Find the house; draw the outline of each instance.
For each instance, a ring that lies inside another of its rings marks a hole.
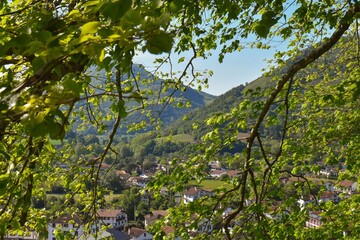
[[[210,173],[210,176],[214,178],[219,178],[224,175],[226,175],[226,171],[222,170],[214,169],[212,169]]]
[[[241,171],[234,170],[230,170],[225,174],[227,174],[229,178],[237,177],[241,176]]]
[[[334,187],[333,183],[329,182],[325,182],[324,185],[327,191],[333,192],[334,191]]]
[[[101,229],[99,228],[104,225],[114,228],[119,229],[123,229],[125,225],[127,222],[127,214],[124,212],[120,210],[112,209],[100,209],[97,213],[97,220],[98,224],[97,229]],[[95,226],[93,226],[93,230],[95,231]]]
[[[211,196],[214,194],[211,191],[205,190],[201,188],[196,187],[192,187],[186,191],[183,195],[183,200],[185,204],[190,203],[188,202],[193,202],[193,201],[205,196]]]
[[[208,235],[213,231],[214,225],[211,220],[210,220],[206,218],[199,218],[199,215],[195,214],[193,214],[191,215],[191,219],[190,221],[185,223],[186,229],[188,230],[188,234],[189,234],[191,238],[195,238],[196,236],[203,235]]]
[[[328,167],[328,166],[320,170],[319,174],[320,172],[320,174],[325,176],[329,178],[336,177],[338,176],[338,170],[334,168]]]
[[[114,172],[116,173],[116,175],[120,177],[122,180],[127,181],[130,177],[131,175],[124,170],[118,170]]]
[[[127,180],[131,183],[133,184],[131,185],[142,187],[146,187],[146,184],[150,181],[149,178],[139,177],[131,177]]]
[[[70,235],[73,236],[74,239],[78,237],[79,236],[83,235],[83,223],[80,218],[77,214],[73,214],[75,215],[66,215],[62,216],[50,221],[48,225],[48,240],[56,240],[55,232],[57,232],[54,230],[57,230]]]
[[[133,227],[128,230],[128,234],[131,238],[131,240],[151,240],[153,239],[153,235],[149,233],[143,229],[138,228],[134,227]]]
[[[111,169],[111,165],[104,163],[103,162],[100,166],[100,169],[105,171],[109,169],[110,167]]]
[[[219,163],[219,161],[211,161],[209,164],[210,169],[213,170],[220,170],[224,171],[227,169],[222,168]]]
[[[4,236],[4,240],[35,240],[39,239],[39,235],[36,231],[32,230],[28,230],[24,229],[26,230],[19,232],[16,231],[16,232],[9,231],[5,233],[7,234]]]
[[[106,231],[110,233],[111,233],[112,237],[112,240],[131,240],[131,236],[126,233],[113,228],[111,229],[107,229]]]
[[[357,191],[358,190],[357,183],[349,180],[343,180],[336,184],[335,189],[344,193],[351,194]]]
[[[321,211],[317,211],[315,212],[310,212],[309,214],[309,218],[307,222],[306,223],[306,227],[311,228],[316,228],[321,227],[322,224],[321,219],[321,215],[320,217]]]
[[[209,233],[213,231],[213,229],[214,225],[213,225],[212,221],[209,220],[205,218],[203,219],[198,223],[198,227],[196,231],[199,233]]]
[[[174,196],[175,204],[178,205],[182,202],[183,198],[181,193],[178,192],[174,194]]]
[[[237,139],[244,143],[247,143],[251,135],[251,133],[238,133],[236,136]]]
[[[156,221],[165,217],[167,213],[165,210],[154,210],[153,212],[144,216],[145,220],[145,228],[146,228],[151,225]]]
[[[243,223],[243,221],[241,217],[243,213],[241,212],[240,212],[232,219],[231,220],[228,226],[222,226],[222,230],[224,234],[226,229],[231,233],[232,233],[234,229],[240,227]],[[235,211],[230,208],[229,208],[224,212],[223,217],[224,220],[231,214]]]
[[[296,202],[298,203],[300,208],[303,209],[304,209],[307,204],[315,202],[314,201],[314,197],[309,195],[305,195],[307,196],[303,196]]]
[[[284,209],[281,209],[279,206],[283,203],[280,201],[275,201],[277,202],[273,202],[269,207],[268,211],[264,213],[265,217],[266,217],[273,220],[281,220],[283,217],[288,216],[289,216],[290,212],[288,210]]]
[[[131,240],[131,237],[126,233],[122,232],[119,230],[112,228],[108,229],[107,229],[100,232],[95,236],[82,237],[81,239],[84,240],[100,240],[98,239],[105,240]]]
[[[340,202],[340,198],[337,192],[334,192],[327,191],[323,192],[320,196],[319,201],[328,202],[328,201],[332,201],[334,203],[338,203]]]
[[[173,227],[169,226],[165,226],[161,228],[168,240],[169,239],[181,240],[181,237],[178,236],[174,238],[173,234],[175,233],[175,229]]]

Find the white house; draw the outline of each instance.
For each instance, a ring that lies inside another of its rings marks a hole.
[[[329,178],[330,177],[337,177],[338,175],[338,170],[334,168],[328,167],[324,167],[326,168],[321,169],[319,173],[322,175],[323,175]]]
[[[341,192],[351,194],[357,191],[358,189],[357,182],[355,182],[348,180],[345,180],[341,181],[335,186],[336,190],[341,191]]]
[[[187,203],[192,202],[195,200],[205,196],[211,196],[214,194],[211,191],[205,190],[201,188],[195,187],[193,187],[189,189],[184,193],[183,198],[185,204],[189,204]]]
[[[18,239],[25,240],[35,240],[39,239],[39,235],[36,231],[32,230],[23,230],[25,231],[17,232],[7,232],[5,236],[4,237],[5,240],[20,240]]]
[[[100,209],[97,213],[97,220],[98,224],[97,225],[98,229],[99,229],[104,225],[118,229],[123,229],[125,225],[127,222],[127,214],[124,212],[120,210],[112,209]],[[95,226],[93,226],[93,231],[95,231]]]
[[[133,186],[146,187],[146,185],[150,180],[149,178],[139,177],[131,177],[128,179],[128,183],[129,181]]]
[[[164,210],[154,210],[153,212],[144,216],[145,222],[145,228],[146,228],[151,225],[156,221],[163,218],[167,215],[167,212]]]
[[[213,225],[212,221],[206,218],[199,219],[199,217],[197,214],[193,214],[191,217],[192,220],[184,224],[186,226],[191,239],[192,238],[194,238],[199,235],[206,235],[210,234],[213,230],[214,225]]]
[[[153,235],[149,233],[143,229],[138,228],[134,227],[133,227],[128,230],[128,235],[130,235],[131,239],[132,240],[151,240],[153,239]]]
[[[212,169],[210,173],[210,176],[214,178],[219,178],[224,175],[226,175],[226,171],[222,170],[214,169]]]
[[[321,221],[321,217],[320,215],[321,211],[316,211],[318,212],[310,212],[309,215],[309,219],[306,223],[306,227],[311,228],[316,228],[321,227],[322,223]]]
[[[308,195],[304,196],[303,196],[296,202],[298,203],[300,208],[303,210],[307,204],[315,202],[314,198],[312,197],[314,196]]]
[[[334,203],[338,203],[340,202],[340,198],[338,194],[339,193],[326,191],[322,193],[319,199],[319,201],[328,202],[328,201],[332,201]]]
[[[199,233],[209,233],[213,231],[213,229],[214,225],[213,225],[212,221],[209,220],[205,218],[203,219],[198,223],[198,227],[196,231]]]
[[[55,231],[61,231],[64,233],[72,235],[74,239],[78,238],[79,236],[83,235],[83,227],[82,222],[78,215],[74,214],[76,215],[66,215],[55,219],[50,221],[48,225],[48,240],[56,240]]]

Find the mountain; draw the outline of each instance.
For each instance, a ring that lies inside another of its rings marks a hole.
[[[172,123],[167,130],[168,133],[177,134],[182,134],[184,133],[193,135],[195,138],[199,138],[201,136],[207,131],[209,130],[204,121],[210,117],[216,114],[229,112],[233,107],[241,103],[245,98],[244,94],[246,90],[251,89],[262,88],[266,88],[271,85],[270,78],[264,77],[259,77],[259,78],[246,85],[240,85],[217,97],[217,98],[207,105],[190,112],[187,115],[187,121],[178,120]],[[194,131],[193,127],[194,122],[198,124],[198,128]]]
[[[175,121],[182,118],[185,114],[198,108],[205,106],[214,100],[216,96],[200,91],[195,90],[188,86],[178,85],[168,80],[159,79],[149,72],[141,65],[133,65],[132,74],[137,77],[137,83],[134,87],[134,81],[127,81],[127,76],[122,77],[123,80],[122,89],[131,89],[130,93],[141,94],[146,97],[146,106],[143,111],[141,110],[142,102],[130,98],[125,104],[125,108],[128,113],[128,115],[122,123],[121,127],[118,131],[119,134],[126,134],[128,130],[128,126],[137,123],[146,121],[145,128],[135,132],[145,132],[153,129],[154,127],[150,122],[154,120],[166,126]],[[98,71],[95,69],[90,69],[88,74],[92,76],[91,84],[94,86],[95,93],[99,93],[107,91],[105,87],[102,87],[102,84],[109,81],[115,82],[115,74],[109,78],[104,71]],[[117,103],[117,98],[105,97],[98,100],[99,110],[103,115],[107,114],[112,107]],[[97,127],[93,126],[86,126],[84,135],[91,134],[97,134]],[[113,120],[108,121],[104,120],[107,129],[111,128],[113,124]],[[79,104],[86,106],[85,101]],[[136,108],[140,108],[140,110],[133,111]],[[94,105],[92,102],[90,106]]]
[[[227,113],[235,106],[239,105],[244,100],[249,98],[250,102],[254,98],[251,93],[245,96],[245,93],[249,90],[261,89],[266,91],[269,90],[275,86],[276,82],[271,80],[273,76],[282,76],[292,64],[296,62],[302,57],[308,55],[311,49],[306,47],[296,58],[287,60],[285,64],[280,68],[274,69],[270,76],[266,74],[245,85],[240,85],[219,96],[213,101],[207,105],[201,108],[199,108],[187,114],[187,121],[178,120],[173,123],[166,130],[165,134],[189,134],[197,139],[204,135],[207,132],[211,130],[204,122],[206,120],[210,117],[222,113]],[[308,68],[301,71],[297,74],[297,80],[298,84],[295,89],[302,91],[307,86],[313,86],[319,83],[324,77],[323,73],[318,71],[318,66],[325,65],[334,62],[336,58],[338,58],[341,53],[341,49],[334,48],[310,65]],[[270,135],[276,138],[281,136],[279,134],[279,129],[275,127],[271,127],[266,134]],[[306,78],[309,75],[314,73],[316,72],[318,76],[309,82]],[[340,70],[346,68],[346,64],[341,64],[337,66]],[[193,128],[194,123],[198,125],[197,129]],[[277,105],[276,103],[270,108],[273,109]],[[270,110],[269,115],[273,112]],[[259,100],[259,96],[257,96],[257,100]]]

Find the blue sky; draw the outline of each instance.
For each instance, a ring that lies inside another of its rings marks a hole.
[[[275,52],[270,50],[248,49],[244,49],[240,52],[236,52],[227,55],[221,65],[218,61],[218,57],[215,51],[213,55],[206,59],[197,59],[194,64],[196,70],[201,71],[208,69],[213,70],[213,75],[209,80],[209,86],[206,90],[203,87],[203,91],[214,95],[220,95],[233,88],[240,85],[254,80],[262,75],[262,69],[267,66],[265,59],[271,59],[273,53]],[[143,64],[149,71],[153,70],[155,65],[153,61],[155,57],[148,53],[144,53],[135,58],[135,62]],[[176,61],[173,61],[173,68],[177,70],[182,70],[185,64],[176,64]]]

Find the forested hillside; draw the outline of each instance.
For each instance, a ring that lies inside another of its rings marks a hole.
[[[160,124],[166,126],[177,120],[181,120],[184,115],[191,111],[205,106],[212,102],[216,97],[201,91],[194,90],[191,86],[168,84],[164,79],[159,79],[149,72],[141,65],[133,64],[131,74],[139,79],[138,83],[135,87],[131,87],[130,91],[135,91],[139,93],[146,93],[148,96],[145,103],[139,99],[135,99],[127,102],[124,107],[129,114],[122,124],[116,133],[121,135],[132,134],[139,132],[147,132],[155,129],[156,125]],[[83,106],[89,113],[95,108],[99,109],[104,117],[109,110],[114,107],[113,102],[108,98],[104,98],[93,102],[87,103],[85,100],[79,101],[78,106]],[[88,70],[92,85],[96,86],[95,93],[101,95],[108,91],[103,85],[107,78],[107,73],[103,70],[98,72],[94,67]],[[72,131],[78,135],[88,136],[89,134],[94,135],[102,134],[98,132],[98,126],[88,123],[81,128],[77,127],[82,123],[77,117],[77,124],[74,125]],[[103,125],[103,128],[110,129],[115,121],[107,121],[103,119],[99,119],[99,124]],[[129,127],[137,124],[141,124],[143,128],[130,131]],[[114,69],[110,76],[109,81],[115,82]],[[126,80],[129,76],[122,76]]]

